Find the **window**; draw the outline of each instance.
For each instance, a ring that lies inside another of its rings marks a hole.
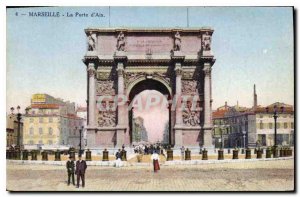
[[[41,128],[39,128],[39,134],[42,135],[43,133],[43,129]]]
[[[41,140],[39,140],[39,144],[43,144],[43,141]]]
[[[43,123],[43,117],[40,117],[39,119],[39,123]]]
[[[292,122],[291,124],[291,128],[294,129],[294,123]]]
[[[285,129],[288,128],[288,125],[285,121],[284,126]]]
[[[280,127],[280,123],[276,123],[277,129],[281,128]]]
[[[260,121],[260,129],[263,129],[263,123],[264,122]]]
[[[31,135],[34,135],[34,128],[31,127],[29,131],[30,136]]]
[[[27,142],[29,143],[27,144],[33,145],[34,144],[33,140],[31,140]]]
[[[260,115],[260,118],[263,118],[263,115]]]
[[[48,129],[49,135],[51,135],[53,134],[53,129],[51,127]]]
[[[269,123],[269,129],[272,129],[273,128],[273,124],[271,123]]]
[[[30,123],[33,123],[34,121],[34,119],[32,118],[30,118]]]
[[[49,123],[52,123],[53,122],[53,118],[51,117],[49,117]]]
[[[51,145],[53,144],[52,140],[48,140],[48,144]]]

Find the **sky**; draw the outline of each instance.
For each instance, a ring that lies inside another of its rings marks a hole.
[[[8,113],[10,107],[20,105],[22,109],[30,105],[30,96],[35,93],[45,93],[74,102],[79,105],[85,105],[86,95],[86,68],[82,61],[86,51],[86,38],[83,29],[90,27],[187,27],[199,28],[207,25],[215,30],[212,39],[212,49],[216,60],[212,72],[212,86],[213,110],[222,105],[227,101],[229,105],[235,105],[238,101],[241,106],[251,107],[253,103],[253,85],[256,84],[259,105],[268,105],[277,101],[289,104],[294,104],[294,90],[293,11],[291,7],[188,7],[129,7],[111,7],[109,16],[109,7],[48,7],[46,8],[14,8],[7,9],[7,78],[6,84],[7,90],[6,108]],[[47,11],[65,13],[102,13],[105,17],[28,17],[28,11]]]

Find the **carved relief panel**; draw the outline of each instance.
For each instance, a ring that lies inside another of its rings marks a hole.
[[[187,106],[185,107],[188,109],[183,110],[182,114],[183,120],[183,124],[186,126],[199,126],[200,124],[200,104],[198,101],[195,108],[193,110],[191,102],[188,102]]]
[[[116,121],[117,115],[116,111],[110,110],[100,111],[99,109],[97,116],[97,122],[99,127],[112,127],[116,126]],[[111,109],[113,108],[113,104],[111,101],[109,104],[109,108]],[[106,105],[104,101],[102,104],[103,108],[106,108]]]
[[[185,95],[198,95],[197,82],[198,81],[192,80],[182,80],[182,94]]]
[[[98,81],[96,87],[96,91],[97,95],[108,95],[113,96],[117,93],[116,92],[114,84],[114,81],[110,80],[106,80],[108,81]]]

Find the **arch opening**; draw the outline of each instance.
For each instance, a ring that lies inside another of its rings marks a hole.
[[[130,142],[132,145],[141,143],[148,144],[153,144],[158,143],[163,145],[167,145],[171,144],[172,133],[171,132],[171,111],[167,99],[171,97],[170,91],[166,85],[156,80],[150,79],[146,79],[136,83],[130,90],[128,94],[128,98],[132,103],[132,107],[129,111],[129,128]],[[138,104],[136,103],[141,102]]]

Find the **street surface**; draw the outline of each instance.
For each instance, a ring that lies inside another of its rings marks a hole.
[[[157,173],[153,172],[151,167],[147,166],[134,166],[118,168],[113,167],[93,166],[88,166],[86,174],[86,187],[77,189],[73,186],[67,186],[67,173],[64,166],[41,165],[24,165],[7,163],[7,190],[14,191],[290,191],[294,189],[294,160],[267,161],[240,163],[226,163],[195,165],[161,166],[161,170]]]

